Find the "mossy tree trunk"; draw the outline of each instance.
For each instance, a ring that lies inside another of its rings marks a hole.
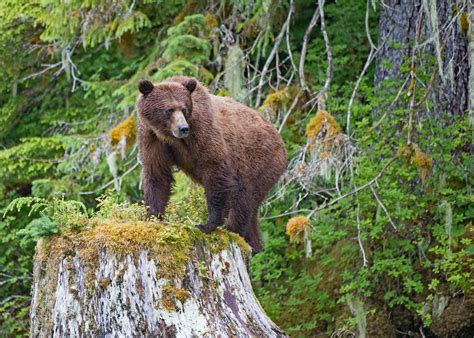
[[[109,246],[99,245],[88,237],[91,245],[84,241],[79,245],[75,239],[60,237],[38,242],[34,265],[34,276],[31,312],[31,337],[57,336],[79,337],[88,336],[151,336],[184,337],[198,336],[281,337],[285,335],[265,314],[253,292],[247,271],[247,252],[229,235],[221,230],[221,236],[229,236],[226,244],[222,246],[221,237],[213,240],[220,245],[211,245],[203,239],[196,239],[182,266],[169,262],[174,260],[169,254],[169,244],[161,250],[159,245],[154,245],[152,251],[147,246],[133,253],[118,251]]]

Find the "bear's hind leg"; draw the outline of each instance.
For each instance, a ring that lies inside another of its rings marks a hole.
[[[230,211],[228,220],[226,226],[228,230],[236,233],[243,237],[246,241],[252,248],[252,253],[254,254],[261,251],[262,249],[259,230],[258,225],[258,209],[245,203],[246,204],[236,204]]]
[[[255,254],[263,250],[260,233],[259,226],[258,215],[258,211],[253,214],[251,222],[250,227],[248,234],[248,239],[246,239],[249,244],[252,248],[252,254]]]
[[[228,216],[226,227],[228,230],[239,234],[240,235],[245,238],[248,231],[250,222],[251,214],[251,207],[248,203],[248,199],[242,189],[236,194],[232,200],[232,205],[230,210]]]

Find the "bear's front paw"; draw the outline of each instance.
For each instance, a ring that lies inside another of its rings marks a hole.
[[[201,225],[203,224],[199,224],[195,226],[202,231],[204,233],[209,233],[213,231],[218,227],[212,224],[207,224]]]

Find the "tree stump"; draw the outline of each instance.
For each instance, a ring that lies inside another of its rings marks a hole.
[[[253,292],[247,270],[249,251],[247,244],[238,236],[221,230],[207,236],[188,226],[167,226],[149,222],[111,222],[97,220],[94,225],[80,232],[57,236],[39,241],[36,249],[31,310],[31,337],[64,336],[70,337],[105,336],[115,337],[148,336],[182,337],[201,336],[281,337],[285,335],[265,314]]]

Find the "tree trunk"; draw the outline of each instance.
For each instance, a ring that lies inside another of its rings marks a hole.
[[[122,226],[120,234],[113,242],[109,242],[111,235],[104,230],[95,228],[79,235],[60,236],[39,242],[36,251],[34,267],[33,293],[31,311],[31,337],[71,337],[104,336],[117,337],[150,336],[183,337],[200,336],[281,337],[286,336],[265,314],[253,292],[247,271],[248,252],[238,237],[220,230],[218,234],[196,235],[195,229],[179,230],[186,232],[186,236],[195,236],[188,252],[180,247],[179,241],[183,234],[172,237],[172,245],[167,242],[172,233],[152,241],[152,247],[149,236],[143,236],[145,243],[141,249],[131,252],[126,250],[141,244],[132,239],[135,233],[146,231],[132,225]]]
[[[402,74],[402,67],[404,63],[408,65],[413,52],[417,33],[418,20],[422,15],[422,27],[415,52],[417,60],[417,68],[426,67],[421,73],[437,73],[429,98],[435,103],[435,108],[431,110],[430,115],[435,117],[444,115],[445,113],[458,116],[464,116],[468,106],[468,85],[469,77],[468,46],[467,35],[463,28],[462,19],[467,10],[465,0],[387,0],[381,5],[379,25],[380,33],[376,68],[375,83],[379,87],[384,80],[397,79],[402,80],[408,73]],[[424,85],[429,86],[429,82]]]
[[[378,47],[379,51],[377,55],[376,64],[375,84],[380,85],[382,81],[394,78],[401,78],[400,68],[408,55],[410,50],[410,41],[414,41],[416,25],[416,20],[418,16],[421,0],[387,0],[381,5],[380,12],[379,27],[380,33]]]
[[[474,125],[474,7],[473,3],[469,0],[468,7],[468,12],[467,10],[468,15],[465,16],[465,22],[463,19],[462,21],[466,27],[468,32],[468,37],[469,43],[468,47],[469,63],[470,67],[469,84],[469,113],[471,126]]]

